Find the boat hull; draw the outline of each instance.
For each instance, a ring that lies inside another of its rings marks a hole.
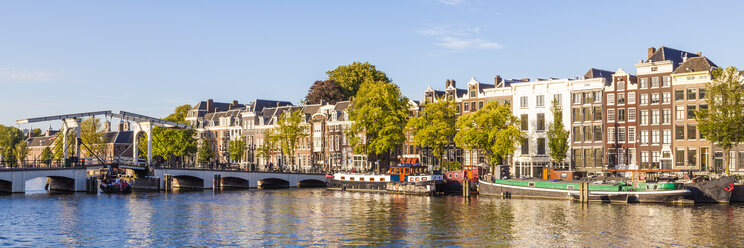
[[[692,192],[685,198],[692,200],[696,203],[727,203],[731,200],[733,188],[734,178],[729,176],[725,176],[714,180],[685,184],[686,188]],[[728,191],[725,189],[731,187]]]
[[[479,188],[479,194],[483,195],[500,196],[509,198],[512,197],[538,198],[547,199],[554,199],[571,200],[579,198],[579,190],[573,190],[540,188],[518,186],[480,181],[478,186]],[[627,192],[599,191],[590,191],[589,202],[620,203],[626,203],[628,198]]]
[[[431,195],[436,193],[437,185],[436,181],[418,182],[413,183],[409,182],[359,182],[345,181],[333,179],[328,179],[327,184],[329,190],[352,191],[363,192],[386,193],[399,194],[426,195]]]
[[[642,191],[628,192],[628,203],[669,203],[682,202],[686,195],[690,194],[690,190],[684,189],[678,190],[652,191]]]

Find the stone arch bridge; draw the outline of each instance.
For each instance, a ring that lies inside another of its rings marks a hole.
[[[17,193],[21,193],[25,192],[25,183],[29,180],[37,178],[48,178],[49,186],[51,190],[75,191],[86,191],[86,173],[87,169],[83,167],[74,167],[70,168],[35,168],[31,169],[27,168],[0,170],[0,192]]]
[[[217,182],[222,188],[282,188],[295,187],[318,186],[324,186],[326,178],[324,174],[306,174],[294,173],[272,172],[239,171],[229,170],[215,170],[168,168],[154,168],[154,176],[159,178],[161,190],[165,188],[164,175],[170,175],[173,179],[173,185],[177,187],[203,189],[211,189],[215,188],[215,178],[221,178],[221,182]]]

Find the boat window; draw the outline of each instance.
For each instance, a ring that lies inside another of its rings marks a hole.
[[[350,177],[350,180],[353,181],[356,179],[354,177]]]
[[[340,179],[343,180],[346,178],[343,176],[341,176]]]
[[[567,185],[567,189],[571,190],[575,189],[574,186],[575,185]]]
[[[384,181],[384,178],[380,178],[379,181]]]

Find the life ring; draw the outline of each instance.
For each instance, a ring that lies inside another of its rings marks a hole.
[[[394,187],[396,191],[399,189],[399,185],[397,184],[395,184]]]
[[[725,191],[730,192],[734,189],[734,187],[733,183],[730,183],[729,185],[723,188]]]

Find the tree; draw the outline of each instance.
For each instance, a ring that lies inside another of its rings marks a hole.
[[[63,132],[59,131],[61,132],[56,133],[53,143],[53,159],[57,160],[61,160],[64,156],[63,151]],[[67,132],[67,145],[68,149],[67,152],[68,157],[75,156],[75,142],[76,136],[74,132]]]
[[[80,127],[81,133],[80,137],[82,142],[89,149],[81,148],[81,153],[85,154],[88,156],[96,156],[100,157],[105,155],[108,148],[108,144],[109,142],[106,138],[106,131],[103,127],[99,118],[92,117],[86,119],[81,122]]]
[[[4,162],[13,163],[15,160],[14,150],[16,145],[23,140],[23,135],[22,131],[14,127],[10,126],[0,125],[0,155],[3,161],[0,162]]]
[[[744,142],[744,87],[742,84],[742,76],[737,68],[730,66],[723,70],[719,68],[712,71],[713,80],[705,86],[709,95],[706,101],[708,104],[708,109],[703,109],[696,111],[695,118],[699,124],[699,128],[702,135],[708,140],[725,150],[725,173],[729,176],[730,152],[732,147]]]
[[[263,132],[263,141],[257,149],[257,155],[263,158],[268,163],[270,159],[272,154],[277,148],[277,143],[278,137],[273,129],[268,129]]]
[[[360,62],[353,62],[352,64],[339,66],[333,70],[326,72],[328,79],[337,83],[344,89],[344,93],[346,97],[351,97],[356,96],[358,92],[364,83],[391,83],[392,81],[388,78],[384,72],[376,70],[375,66],[367,62],[362,63]]]
[[[292,170],[294,170],[296,165],[294,157],[298,141],[306,136],[302,123],[304,119],[304,114],[300,109],[292,112],[284,112],[277,120],[277,132],[279,145],[283,153],[287,154],[291,162]]]
[[[41,162],[47,165],[51,164],[51,162],[53,155],[50,148],[47,146],[42,152],[40,158]]]
[[[244,140],[240,138],[230,141],[228,148],[228,152],[229,156],[232,161],[241,161],[245,152],[246,145]]]
[[[376,169],[378,173],[380,169],[379,162],[381,162],[380,156],[384,154],[388,154],[400,146],[405,140],[404,129],[407,122],[408,114],[407,108],[408,99],[401,95],[400,89],[394,84],[383,81],[366,81],[362,85],[353,101],[349,111],[349,115],[352,125],[347,129],[346,134],[355,153],[363,153],[369,155],[376,155],[378,163]]]
[[[202,164],[209,163],[210,163],[213,157],[214,157],[214,153],[211,147],[211,140],[207,139],[204,139],[199,147],[197,155],[197,162]]]
[[[305,99],[305,104],[316,104],[325,101],[331,104],[347,99],[345,92],[345,89],[335,82],[331,80],[325,80],[321,81],[315,81],[308,91],[308,93]]]
[[[152,130],[152,152],[153,156],[159,156],[168,162],[183,162],[184,159],[193,156],[197,151],[197,140],[194,138],[195,134],[194,130],[190,129],[179,130],[159,127],[155,126]],[[191,107],[190,105],[186,104],[177,107],[172,114],[164,118],[164,120],[175,122],[183,124],[188,124],[185,119],[186,116]],[[140,156],[147,156],[147,138],[144,134],[143,136],[138,137],[138,147]]]
[[[22,141],[17,143],[14,149],[14,153],[15,157],[20,165],[23,165],[25,161],[29,151],[28,144],[26,141]]]
[[[550,155],[552,159],[556,162],[562,162],[567,156],[566,154],[569,148],[568,144],[569,132],[565,127],[563,123],[563,115],[561,107],[559,106],[556,98],[554,98],[551,104],[552,104],[551,111],[553,115],[553,123],[549,126],[547,134],[548,138],[548,145],[550,149]]]
[[[524,134],[520,131],[519,126],[520,122],[518,118],[512,115],[510,106],[505,104],[501,105],[496,101],[492,101],[474,113],[459,117],[456,124],[458,130],[454,140],[458,147],[469,149],[478,149],[484,151],[489,161],[492,165],[514,151],[524,140]],[[494,166],[491,171],[496,171]]]
[[[456,133],[455,125],[456,121],[456,116],[458,112],[457,105],[452,101],[447,101],[442,98],[437,101],[424,104],[421,115],[410,119],[406,127],[413,132],[413,141],[416,146],[425,147],[429,147],[433,149],[434,156],[440,161],[440,169],[442,169],[442,164],[441,160],[446,146],[451,144]]]
[[[42,133],[41,129],[37,128],[35,128],[31,130],[31,137],[40,137],[41,135],[41,131]]]

